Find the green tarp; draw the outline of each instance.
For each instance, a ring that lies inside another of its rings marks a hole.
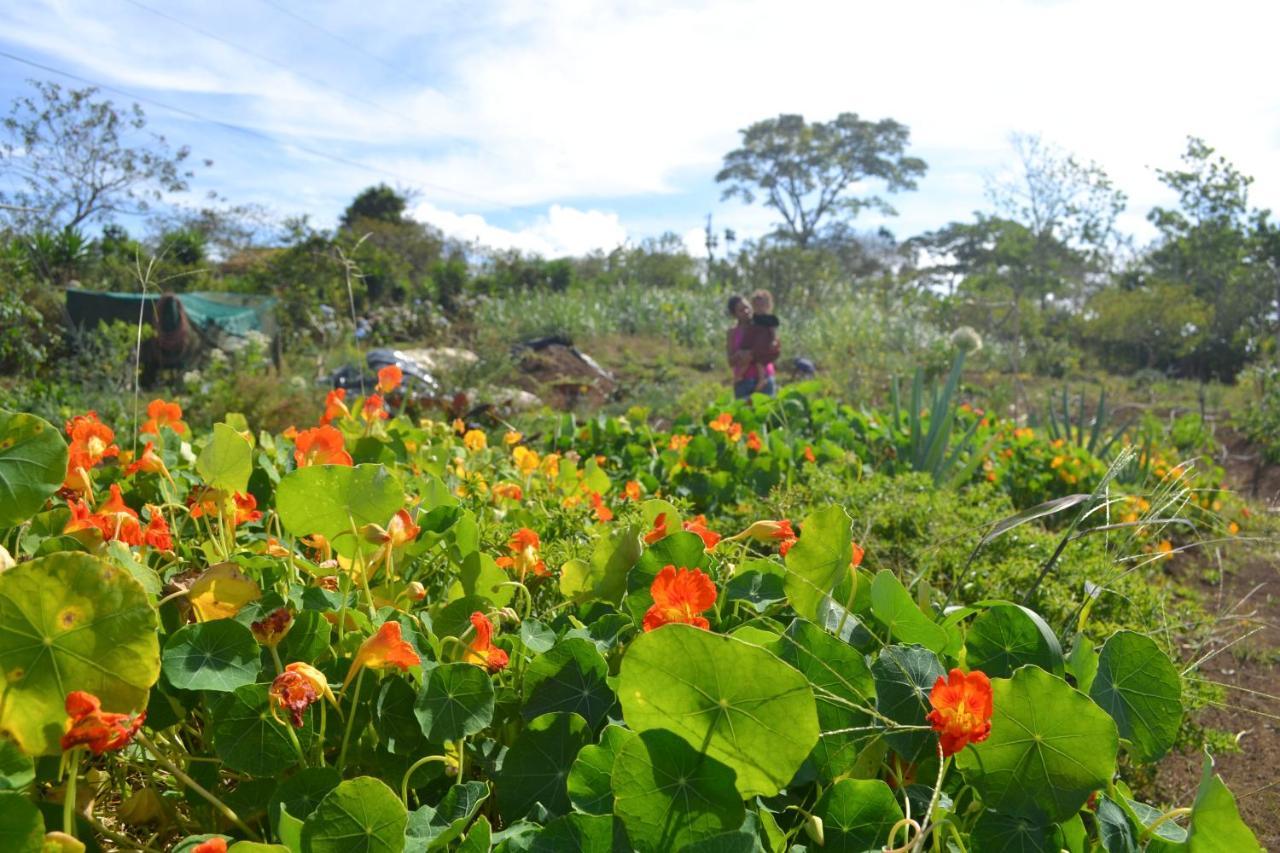
[[[273,338],[277,332],[274,298],[222,292],[193,292],[176,294],[191,325],[205,334],[219,333],[242,336],[253,330]],[[167,326],[158,316],[159,294],[121,294],[69,289],[66,293],[68,314],[75,325],[86,326],[98,322],[117,320],[137,323],[141,311],[144,322]]]

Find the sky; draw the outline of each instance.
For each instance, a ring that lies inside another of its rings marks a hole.
[[[772,210],[721,199],[714,176],[746,125],[785,112],[825,121],[847,110],[868,119],[892,118],[911,128],[910,152],[930,165],[917,190],[890,197],[898,216],[863,213],[856,229],[886,227],[903,239],[990,208],[983,188],[1013,163],[1010,133],[1038,134],[1044,141],[1102,166],[1130,199],[1119,226],[1142,242],[1153,236],[1145,212],[1174,201],[1156,179],[1155,169],[1176,167],[1188,135],[1201,136],[1254,178],[1253,204],[1280,210],[1280,94],[1273,55],[1280,9],[1267,2],[1148,0],[903,0],[899,2],[760,0],[477,2],[274,0],[20,0],[0,7],[0,83],[3,104],[29,91],[26,79],[50,79],[76,88],[92,81],[116,102],[141,101],[151,128],[215,165],[199,172],[189,204],[211,190],[236,203],[260,203],[281,217],[305,214],[328,228],[360,189],[380,181],[414,192],[413,215],[457,237],[554,256],[584,253],[675,231],[700,251],[706,217],[743,238],[766,234],[777,219]]]

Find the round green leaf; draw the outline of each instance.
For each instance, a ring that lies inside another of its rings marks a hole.
[[[1061,646],[1049,627],[1031,611],[1014,604],[998,604],[990,607],[977,616],[970,627],[965,641],[967,666],[983,672],[991,678],[1008,677],[1020,666],[1030,664],[1060,675],[1063,670],[1063,656]]]
[[[292,626],[279,646],[278,651],[283,664],[301,661],[310,663],[320,657],[329,647],[332,627],[321,612],[314,610],[303,610],[295,614]]]
[[[852,554],[852,540],[849,517],[842,507],[833,505],[816,511],[806,518],[801,527],[801,536],[784,557],[787,572],[784,581],[784,588],[795,612],[806,619],[816,619],[819,604],[850,569]]]
[[[410,850],[439,849],[461,836],[467,825],[489,795],[489,787],[485,782],[469,781],[464,783],[451,786],[437,805],[423,805],[409,815],[406,830],[407,845]]]
[[[616,604],[620,601],[626,588],[629,572],[641,555],[640,531],[634,527],[619,527],[608,532],[597,540],[590,561],[570,560],[562,569],[559,584],[561,592],[565,597],[581,603],[596,598]]]
[[[551,822],[534,836],[528,849],[529,853],[609,853],[623,848],[615,839],[615,823],[612,816],[571,813]]]
[[[491,679],[484,668],[468,663],[459,662],[435,666],[425,678],[414,707],[414,713],[426,738],[436,743],[455,740],[482,730],[492,721],[494,709],[494,689]]]
[[[636,736],[634,732],[611,724],[602,732],[599,744],[584,746],[573,763],[567,781],[567,790],[570,801],[575,809],[590,814],[608,814],[612,812],[613,796],[611,784],[614,763],[617,755],[625,744]]]
[[[213,722],[212,731],[214,751],[229,769],[259,776],[274,775],[298,762],[298,755],[284,726],[288,723],[277,722],[272,716],[268,698],[268,684],[252,684],[243,686],[223,696],[212,708]],[[314,731],[309,723],[294,731],[305,749],[314,736]],[[318,713],[313,708],[307,711],[308,716]]]
[[[358,548],[369,553],[377,547],[353,533],[371,522],[385,527],[404,502],[404,489],[399,479],[381,465],[340,466],[320,465],[294,470],[281,479],[276,494],[276,504],[283,526],[295,536],[323,535],[341,555],[351,557]]]
[[[890,829],[903,818],[903,812],[888,785],[879,780],[842,779],[827,789],[812,811],[823,820],[825,845],[821,849],[835,853],[861,853],[868,850],[878,850],[887,845]]]
[[[0,850],[11,851],[40,851],[45,833],[45,824],[41,812],[28,796],[12,792],[0,793]]]
[[[24,522],[42,508],[46,500],[59,489],[67,473],[68,457],[67,446],[60,432],[48,422],[34,415],[0,410],[0,528],[12,527]]]
[[[57,754],[65,719],[65,696],[73,690],[83,690],[98,696],[107,712],[133,712],[146,707],[149,689],[159,676],[160,663],[156,612],[140,584],[124,570],[84,553],[59,553],[21,564],[0,575],[0,672],[4,672],[4,685],[0,700],[0,733],[15,740],[27,755]]]
[[[378,693],[373,723],[389,752],[399,755],[412,755],[416,758],[422,755],[427,744],[415,710],[419,691],[405,677],[391,676],[382,678]]]
[[[971,842],[976,850],[1011,851],[1018,853],[1057,853],[1062,849],[1061,836],[1056,826],[1041,820],[999,814],[988,810],[980,816],[972,831]]]
[[[890,570],[880,570],[872,581],[870,595],[872,611],[876,618],[885,625],[892,637],[905,644],[918,644],[935,652],[940,652],[947,646],[948,636],[945,630],[923,613],[895,575]]]
[[[162,656],[162,664],[166,678],[178,689],[229,692],[241,686],[254,683],[261,669],[261,658],[259,646],[250,629],[235,620],[222,619],[183,626],[166,641]]]
[[[678,850],[687,844],[738,828],[744,819],[745,808],[735,785],[735,772],[710,756],[700,753],[674,733],[654,728],[624,743],[613,766],[614,812],[625,825],[630,843],[642,853]]]
[[[448,595],[449,601],[466,596],[486,599],[499,607],[507,606],[514,594],[514,589],[509,584],[512,579],[510,574],[499,567],[493,557],[474,550],[464,557],[459,575],[459,580],[453,584]]]
[[[404,804],[386,784],[373,777],[362,776],[341,783],[324,797],[303,824],[302,837],[302,853],[399,853],[404,849],[407,814]]]
[[[212,438],[201,452],[196,462],[196,470],[209,487],[233,493],[246,491],[252,472],[252,447],[249,441],[235,429],[225,423],[216,423],[213,428]]]
[[[643,550],[626,576],[627,594],[625,604],[636,620],[640,620],[653,603],[651,588],[654,580],[665,566],[672,565],[678,568],[706,569],[708,561],[703,540],[697,534],[678,530]]]
[[[1069,686],[1066,682],[1036,667],[1023,667],[1009,679],[992,679],[994,712],[989,738],[960,752],[955,759],[970,784],[979,792],[985,805],[1008,816],[1021,817],[1048,823],[1064,820],[1075,814],[1093,792],[1106,785],[1115,771],[1119,735],[1112,719],[1087,697]]]
[[[936,655],[924,647],[894,645],[884,649],[871,667],[875,682],[878,712],[899,724],[915,726],[927,725],[926,717],[930,710],[929,694],[938,678],[946,674]],[[892,749],[909,762],[917,762],[936,752],[936,737],[931,731],[900,731],[886,735],[886,741]]]
[[[593,642],[581,638],[564,639],[550,650],[536,658],[530,665],[524,677],[524,705],[520,711],[527,720],[545,713],[560,711],[579,713],[593,729],[601,722],[615,701],[613,692],[607,684],[608,666]]]
[[[496,781],[498,803],[505,822],[510,825],[528,814],[538,802],[553,816],[563,814],[570,809],[566,783],[571,766],[578,753],[590,740],[589,726],[580,715],[569,713],[551,713],[532,720],[506,754]]]
[[[804,676],[769,652],[757,646],[686,625],[672,624],[641,635],[631,644],[622,661],[618,691],[627,723],[637,732],[666,728],[734,770],[741,797],[773,796],[790,781],[817,742],[819,731],[814,694]]]
[[[14,742],[6,739],[0,739],[0,791],[17,790],[25,787],[34,781],[35,776],[33,759],[29,756],[24,754]]]
[[[1126,739],[1135,758],[1142,762],[1155,762],[1173,746],[1182,721],[1181,678],[1177,669],[1154,641],[1135,632],[1121,631],[1109,638],[1103,647],[1089,696],[1115,719],[1121,737]]]
[[[1202,767],[1202,778],[1193,805],[1187,836],[1187,846],[1190,853],[1235,853],[1239,851],[1262,851],[1253,832],[1241,819],[1235,797],[1215,772],[1212,758],[1206,753]]]
[[[282,809],[296,820],[306,819],[323,798],[341,782],[341,775],[336,769],[328,767],[313,767],[302,769],[280,783],[271,795],[268,805],[268,813],[273,823],[279,821]]]

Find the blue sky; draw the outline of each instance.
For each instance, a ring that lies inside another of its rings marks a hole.
[[[1152,170],[1175,165],[1187,134],[1201,135],[1255,178],[1253,203],[1280,210],[1280,86],[1275,85],[1273,36],[1280,18],[1266,3],[1225,0],[1214,4],[1107,0],[922,2],[621,2],[305,2],[297,0],[24,0],[0,5],[0,51],[252,132],[243,133],[144,103],[153,128],[216,163],[200,175],[196,188],[330,225],[357,191],[380,180],[419,191],[415,215],[463,237],[554,254],[606,247],[668,231],[686,235],[701,229],[706,214],[745,237],[766,232],[775,217],[767,209],[720,201],[714,175],[741,127],[784,111],[826,120],[843,111],[897,119],[912,128],[914,152],[931,166],[918,191],[893,198],[899,217],[858,219],[860,229],[886,225],[902,238],[985,209],[984,181],[1011,164],[1010,132],[1030,133],[1102,165],[1131,200],[1121,225],[1142,240],[1152,233],[1142,217],[1151,205],[1169,203]],[[8,103],[32,76],[80,84],[0,56],[0,99]]]

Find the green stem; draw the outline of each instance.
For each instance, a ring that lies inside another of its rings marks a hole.
[[[295,731],[293,726],[286,720],[284,727],[293,746],[298,756],[301,767],[305,769],[308,765],[307,758]],[[320,707],[323,709],[323,700]]]
[[[276,646],[273,644],[268,646],[269,651],[273,661],[277,675],[283,674],[284,668]]]
[[[422,758],[413,763],[406,772],[403,777],[401,788],[401,798],[405,805],[408,806],[408,800],[409,786],[412,775],[421,767],[432,762],[448,763],[448,757],[439,755],[430,755]]]
[[[341,773],[346,767],[346,758],[357,710],[356,706],[359,700],[365,668],[361,667],[357,674],[356,678],[351,707],[349,711],[337,765]]]
[[[1144,829],[1139,838],[1139,844],[1144,843],[1150,839],[1158,827],[1164,823],[1192,813],[1192,809],[1188,807],[1182,807],[1169,810],[1161,815]]]
[[[64,790],[63,819],[63,831],[74,838],[76,834],[75,817],[76,791],[82,747],[77,746],[72,749],[68,757],[68,770]]]
[[[327,719],[327,704],[321,700],[320,705],[320,723],[318,733],[318,738],[317,761],[319,767],[325,767],[325,738]]]
[[[235,812],[221,800],[194,780],[166,756],[142,733],[138,732],[135,737],[135,741],[154,756],[156,761],[184,785],[211,804],[215,809],[250,838],[256,840],[260,836],[243,822]]]

